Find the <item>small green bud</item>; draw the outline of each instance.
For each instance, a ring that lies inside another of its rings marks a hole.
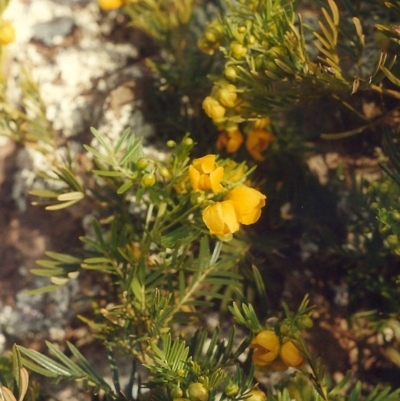
[[[238,75],[236,69],[234,68],[235,67],[230,66],[226,67],[224,73],[226,78],[233,80],[236,80]]]
[[[239,391],[239,386],[235,383],[229,383],[225,386],[224,390],[224,394],[228,397],[233,397],[237,395]]]
[[[392,217],[395,221],[399,222],[400,220],[400,212],[396,210],[394,210],[391,215],[392,215]]]
[[[313,326],[313,322],[311,318],[307,315],[303,315],[299,318],[298,323],[298,327],[301,329],[305,329],[310,328]]]
[[[168,140],[166,143],[167,147],[172,148],[174,148],[176,146],[176,142],[173,140]]]
[[[387,193],[389,190],[389,185],[386,183],[382,183],[379,188],[380,192],[385,193]]]
[[[192,146],[193,144],[193,140],[189,137],[188,137],[184,139],[183,144],[183,145],[188,146]]]
[[[188,392],[188,396],[191,401],[208,401],[209,397],[209,393],[202,383],[193,383],[189,385]]]
[[[146,187],[150,187],[154,185],[156,181],[156,178],[154,174],[150,173],[151,174],[147,174],[143,175],[142,180],[141,179],[142,184]]]
[[[181,368],[182,369],[178,369],[177,372],[176,372],[179,377],[183,377],[185,374],[185,370]]]
[[[204,193],[200,192],[192,192],[190,196],[190,201],[192,205],[198,205],[203,203],[206,199],[206,197]]]
[[[286,324],[284,323],[280,325],[280,329],[279,329],[281,334],[287,334],[289,331],[289,326]]]
[[[373,202],[370,204],[370,208],[373,210],[375,210],[379,208],[379,204],[377,202]]]
[[[397,235],[393,234],[389,235],[386,238],[387,243],[391,246],[395,246],[398,245],[399,241],[399,239]]]
[[[378,227],[378,231],[382,234],[384,234],[388,232],[389,231],[389,227],[385,225],[381,225]]]
[[[137,167],[139,170],[143,170],[147,168],[149,164],[149,163],[148,159],[144,158],[140,158],[137,162]]]
[[[392,251],[396,256],[400,256],[400,247],[399,245],[395,247]]]
[[[254,35],[250,35],[248,38],[248,42],[251,46],[252,45],[256,43],[256,39]]]
[[[159,169],[159,174],[163,177],[167,179],[171,177],[171,173],[170,172],[166,167],[163,167]]]
[[[181,388],[179,387],[175,387],[170,391],[170,395],[173,399],[182,398],[183,394],[183,392]]]

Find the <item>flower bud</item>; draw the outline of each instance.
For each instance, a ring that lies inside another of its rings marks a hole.
[[[233,57],[234,57],[237,59],[239,59],[243,57],[247,54],[247,48],[240,43],[236,41],[232,41],[234,42],[231,42],[230,47]]]
[[[227,84],[218,91],[218,99],[220,103],[224,106],[229,108],[233,108],[235,105],[237,101],[237,89],[235,85],[231,84]]]
[[[282,346],[279,353],[282,360],[287,366],[293,367],[297,367],[303,363],[305,359],[293,342],[289,340],[285,343]]]
[[[303,315],[299,317],[298,321],[298,325],[299,329],[305,329],[313,327],[313,322],[311,318],[307,315]]]
[[[267,401],[267,396],[263,391],[256,389],[254,390],[252,390],[249,394],[251,395],[247,398],[245,399],[248,401]]]
[[[393,234],[386,237],[386,239],[387,243],[392,246],[396,246],[399,242],[399,239],[397,235]]]
[[[147,159],[143,158],[140,158],[137,162],[137,167],[139,170],[143,170],[147,168],[149,163]]]
[[[151,174],[147,174],[143,175],[142,180],[141,179],[142,184],[146,187],[150,187],[154,185],[156,181],[156,179],[155,175],[150,173]]]
[[[188,396],[190,400],[191,401],[208,401],[209,397],[209,393],[202,383],[193,383],[189,385],[188,392]]]
[[[179,387],[175,387],[170,391],[170,395],[173,399],[177,399],[182,398],[183,394],[183,392],[181,388]]]
[[[169,179],[171,177],[171,173],[170,172],[166,167],[163,167],[159,169],[159,174],[164,178]]]
[[[395,221],[399,222],[400,220],[400,212],[396,210],[395,209],[392,213],[392,217]]]
[[[183,141],[183,145],[188,146],[192,146],[193,144],[193,139],[189,137],[185,138]]]
[[[235,383],[229,383],[225,386],[224,390],[224,394],[228,397],[233,397],[237,395],[239,391],[239,386]]]
[[[225,108],[221,105],[219,101],[210,96],[207,96],[203,101],[202,106],[205,112],[210,118],[214,120],[218,120],[223,118],[225,114]]]
[[[226,78],[233,80],[236,80],[238,76],[237,72],[235,68],[231,66],[227,66],[229,67],[226,67],[224,73]]]

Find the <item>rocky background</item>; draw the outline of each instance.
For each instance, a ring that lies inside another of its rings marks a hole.
[[[39,86],[41,95],[46,107],[47,118],[52,124],[61,147],[66,143],[80,151],[82,144],[91,142],[90,126],[112,138],[116,136],[128,125],[136,135],[152,139],[153,129],[145,120],[141,111],[144,85],[149,84],[143,58],[155,52],[154,47],[143,34],[127,25],[127,21],[118,11],[107,13],[101,12],[95,0],[11,0],[4,17],[12,22],[16,30],[16,41],[6,48],[4,68],[8,83],[8,98],[17,105],[21,98],[20,79],[26,71]],[[79,244],[78,236],[84,234],[82,218],[87,212],[77,209],[51,213],[30,204],[32,200],[27,192],[35,186],[35,170],[43,167],[43,157],[33,150],[28,150],[6,138],[0,136],[0,355],[15,342],[40,350],[44,350],[44,339],[62,343],[69,340],[80,345],[93,343],[88,330],[72,318],[90,306],[90,297],[96,290],[96,284],[84,278],[49,294],[28,296],[23,291],[45,285],[49,281],[31,275],[30,270],[46,251],[68,252]],[[61,385],[54,390],[56,399],[78,399],[84,397]],[[102,358],[98,353],[88,350],[89,357]],[[148,143],[147,152],[158,152]]]

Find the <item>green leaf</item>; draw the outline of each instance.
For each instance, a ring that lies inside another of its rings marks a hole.
[[[97,175],[111,177],[122,177],[126,175],[122,172],[118,171],[100,170],[92,170],[93,173]]]
[[[85,376],[85,372],[78,366],[60,351],[57,347],[50,343],[50,342],[46,341],[46,344],[56,358],[68,368],[73,376],[77,378]]]
[[[114,154],[116,154],[118,152],[122,145],[126,140],[131,132],[130,126],[124,130],[124,131],[121,135],[117,143],[114,148]]]
[[[103,147],[106,150],[107,154],[111,155],[112,153],[111,147],[106,143],[104,139],[98,132],[95,128],[91,127],[90,129],[93,135],[99,142]]]
[[[127,181],[118,188],[117,193],[118,194],[120,195],[124,193],[130,189],[135,183],[134,181],[130,180],[128,181]]]
[[[44,209],[51,211],[55,211],[63,209],[68,207],[78,202],[79,200],[79,199],[77,200],[72,200],[70,201],[57,204],[44,207],[46,208]]]
[[[72,192],[61,194],[57,196],[57,200],[64,202],[65,201],[78,201],[84,198],[85,197],[84,193],[77,191],[73,191],[75,192]]]
[[[18,345],[18,350],[24,355],[29,358],[35,363],[46,369],[49,373],[64,377],[71,377],[72,373],[65,367],[33,349],[29,349],[19,346]]]
[[[99,374],[95,371],[87,360],[74,345],[67,341],[67,345],[73,355],[84,370],[89,376],[89,379],[100,386],[108,391],[112,391],[110,387]]]
[[[26,295],[37,295],[47,293],[59,288],[59,286],[57,285],[50,285],[42,287],[36,289],[28,290],[23,291],[23,294]],[[38,373],[40,373],[39,371]]]
[[[400,87],[400,78],[398,78],[388,69],[382,65],[381,64],[380,68],[389,80],[394,84],[399,87]]]
[[[363,33],[363,31],[361,23],[358,17],[353,17],[352,20],[355,26],[357,35],[362,46],[365,46],[365,36]]]
[[[59,193],[49,190],[34,190],[36,189],[29,191],[29,194],[33,196],[41,197],[46,198],[57,198],[59,195]]]
[[[73,189],[76,191],[80,192],[84,192],[82,187],[72,172],[68,169],[64,167],[61,167],[57,169],[54,169],[54,173],[61,179],[66,183]]]

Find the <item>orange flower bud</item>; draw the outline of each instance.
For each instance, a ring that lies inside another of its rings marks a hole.
[[[230,201],[225,201],[221,202],[217,202],[205,208],[202,214],[203,221],[210,231],[211,234],[218,235],[223,237],[238,231],[240,226],[236,212],[232,202]]]
[[[247,136],[246,143],[246,147],[248,151],[253,158],[258,161],[264,161],[264,156],[262,156],[261,152],[265,151],[273,140],[275,140],[275,136],[271,133],[268,132],[263,129],[257,129],[249,132]]]
[[[221,103],[214,98],[210,96],[207,96],[203,101],[202,106],[205,112],[210,118],[214,120],[218,120],[223,118],[225,114],[225,107],[222,106]]]
[[[192,165],[189,166],[189,177],[194,191],[205,190],[211,190],[215,193],[220,191],[221,186],[220,185],[222,179],[224,175],[224,167],[219,167],[215,161],[216,156],[211,154],[197,159],[193,160]]]
[[[272,361],[276,359],[278,355],[280,343],[278,336],[274,332],[270,330],[264,330],[255,337],[250,345],[251,348],[254,348],[252,359],[254,364],[260,366],[264,366],[269,365]]]
[[[265,206],[266,202],[265,203],[266,196],[254,189],[243,185],[237,187],[232,190],[226,195],[225,200],[231,200],[233,203],[238,216],[239,222],[246,225],[252,224],[256,222],[259,218],[261,214],[261,208]]]
[[[288,366],[293,367],[297,367],[301,365],[305,360],[304,356],[303,356],[295,345],[292,341],[287,341],[287,342],[283,344],[280,350],[280,356],[283,362]]]
[[[219,150],[223,148],[225,148],[228,154],[229,153],[233,153],[237,151],[243,142],[244,139],[242,133],[238,130],[232,132],[222,131],[218,137],[216,146]]]

